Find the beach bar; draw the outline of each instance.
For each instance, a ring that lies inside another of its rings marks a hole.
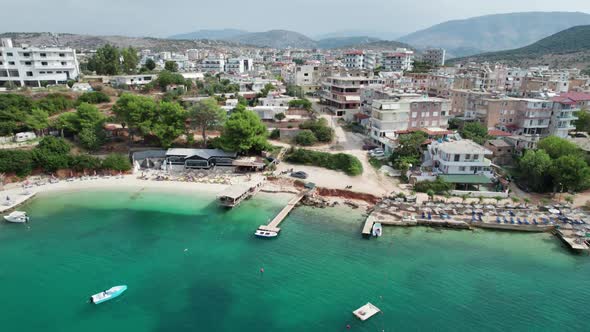
[[[262,179],[248,183],[236,185],[234,185],[228,188],[219,194],[217,196],[220,205],[225,207],[232,208],[240,204],[244,200],[249,198],[253,196],[260,190],[264,183],[264,179]]]

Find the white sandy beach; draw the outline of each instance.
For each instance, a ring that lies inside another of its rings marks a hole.
[[[0,213],[13,209],[22,204],[34,196],[40,194],[44,194],[64,192],[89,191],[126,191],[140,189],[148,189],[157,190],[163,192],[169,192],[189,194],[194,193],[205,193],[216,194],[221,192],[230,186],[229,184],[204,183],[194,182],[142,180],[138,179],[136,174],[132,175],[125,175],[121,177],[113,177],[82,180],[78,179],[71,181],[62,180],[57,183],[48,183],[38,186],[33,186],[27,189],[22,189],[22,183],[14,183],[6,185],[0,193],[0,202],[5,203],[8,197],[11,203],[10,205],[0,204]],[[232,184],[248,183],[246,177],[232,177]]]

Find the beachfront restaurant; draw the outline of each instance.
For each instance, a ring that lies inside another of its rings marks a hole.
[[[188,169],[209,169],[218,166],[232,167],[234,161],[237,157],[237,152],[228,152],[218,149],[194,149],[174,148],[166,150],[166,167],[177,170]]]

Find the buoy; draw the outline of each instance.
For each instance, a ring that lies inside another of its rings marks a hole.
[[[351,327],[348,323],[346,326],[347,329],[350,329]]]
[[[260,268],[260,272],[263,273],[264,273],[264,268]]]
[[[184,252],[187,252],[188,250],[188,248],[186,248],[185,247]]]

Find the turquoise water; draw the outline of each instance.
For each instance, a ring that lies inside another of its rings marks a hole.
[[[297,208],[284,223],[282,235],[273,241],[253,238],[254,230],[279,211],[289,196],[260,195],[229,212],[215,206],[213,196],[204,194],[196,196],[165,194],[145,191],[68,193],[37,198],[25,207],[32,219],[29,225],[0,224],[0,330],[6,331],[345,331],[348,323],[351,331],[587,331],[590,293],[590,257],[570,254],[553,236],[491,232],[441,231],[423,228],[403,229],[385,228],[383,238],[367,240],[360,237],[362,213],[354,210]],[[117,284],[128,284],[129,290],[117,299],[100,305],[86,303],[90,295]],[[357,321],[350,312],[369,301],[380,307],[383,313],[365,322]]]

